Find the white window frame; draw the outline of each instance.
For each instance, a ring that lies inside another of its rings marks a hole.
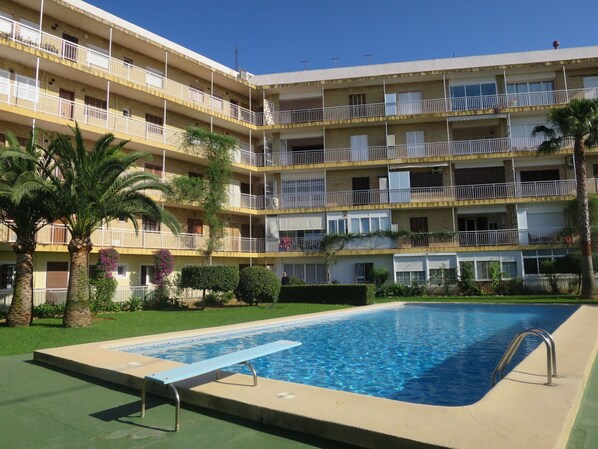
[[[108,50],[89,44],[87,50],[87,64],[102,68],[109,71],[109,59]]]
[[[16,90],[15,95],[17,99],[25,100],[33,102],[37,102],[37,87],[35,78],[31,78],[23,75],[16,74]]]
[[[128,264],[118,264],[116,270],[115,270],[117,279],[118,278],[127,278],[129,272],[128,268]],[[119,269],[122,268],[123,270],[123,274],[119,273]]]
[[[9,97],[10,95],[10,73],[8,70],[0,69],[0,95],[5,95]]]
[[[163,72],[158,69],[153,68],[148,66],[146,69],[146,85],[162,89],[164,85],[164,79]]]

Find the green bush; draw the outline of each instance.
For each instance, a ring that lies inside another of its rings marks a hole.
[[[90,311],[95,315],[101,312],[110,312],[117,311],[119,308],[118,304],[114,303],[113,300],[117,287],[117,281],[112,278],[103,278],[99,277],[90,282],[91,286],[90,297]]]
[[[256,266],[245,267],[240,273],[239,282],[235,292],[238,298],[247,303],[252,304],[260,302],[270,302],[277,303],[281,289],[281,285],[280,281],[274,272],[264,267]]]
[[[206,304],[206,290],[213,292],[226,292],[233,291],[237,286],[239,282],[239,271],[237,267],[223,266],[190,266],[182,268],[180,283],[181,288],[190,288],[203,291],[202,296],[201,308],[205,308]]]
[[[143,306],[143,300],[141,297],[135,296],[131,296],[128,301],[127,301],[121,305],[121,310],[124,311],[134,312],[137,311],[142,310]]]
[[[63,304],[44,303],[38,306],[34,306],[32,311],[35,318],[59,318],[63,317],[65,309],[65,305]]]
[[[459,290],[462,295],[471,296],[478,296],[483,294],[483,290],[478,286],[475,279],[475,275],[473,262],[463,262],[460,266],[460,271],[458,281]]]
[[[406,297],[421,296],[426,293],[426,287],[415,282],[413,282],[412,285],[406,285],[398,283],[386,283],[380,288],[380,292],[379,296],[390,297]]]
[[[279,302],[290,303],[306,303],[329,304],[345,304],[358,306],[372,304],[375,294],[375,286],[372,284],[326,284],[322,285],[295,285],[283,286],[281,290]]]

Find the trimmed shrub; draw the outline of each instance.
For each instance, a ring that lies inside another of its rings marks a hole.
[[[90,310],[95,315],[101,312],[109,312],[119,310],[119,305],[113,302],[118,283],[113,277],[112,272],[116,270],[118,261],[120,257],[118,251],[114,248],[101,248],[98,253],[98,260],[95,266],[95,277],[90,280],[91,289],[90,293]]]
[[[237,267],[223,266],[189,266],[183,268],[181,272],[181,279],[180,284],[181,288],[190,288],[203,291],[202,296],[202,308],[205,308],[206,290],[214,292],[226,292],[233,291],[239,283],[239,271]]]
[[[277,303],[281,289],[281,285],[280,281],[274,272],[264,267],[256,266],[245,267],[240,273],[239,283],[235,292],[238,298],[249,304],[256,304],[259,302],[268,302]]]
[[[340,304],[360,306],[373,303],[376,288],[373,284],[325,284],[323,285],[295,285],[283,286],[281,290],[279,302],[290,303]]]

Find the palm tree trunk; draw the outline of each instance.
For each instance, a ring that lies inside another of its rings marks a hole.
[[[596,297],[591,245],[591,231],[588,200],[587,183],[585,160],[585,154],[582,142],[576,139],[574,146],[574,154],[576,177],[576,187],[578,210],[578,218],[580,238],[582,271],[581,299],[590,299]]]
[[[73,237],[69,243],[68,247],[71,261],[65,313],[63,320],[63,327],[86,327],[91,325],[91,317],[89,295],[89,281],[88,264],[89,254],[93,246],[89,237],[85,237],[77,238]]]
[[[29,326],[32,319],[33,293],[33,256],[36,246],[36,244],[33,238],[26,238],[24,239],[18,239],[13,245],[13,249],[16,255],[16,261],[14,285],[13,298],[8,312],[7,321],[7,326],[14,327]]]

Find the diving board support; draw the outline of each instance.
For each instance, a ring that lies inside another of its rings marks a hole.
[[[257,386],[257,374],[251,360],[275,353],[301,345],[300,342],[283,340],[279,340],[274,342],[251,348],[242,350],[194,363],[182,366],[145,376],[141,391],[141,417],[145,417],[147,384],[149,381],[166,386],[167,385],[173,390],[175,398],[175,431],[179,431],[180,405],[180,396],[175,384],[180,381],[199,376],[203,374],[216,371],[218,380],[220,369],[228,367],[237,364],[242,364],[248,367],[252,374],[253,380],[253,387]]]

